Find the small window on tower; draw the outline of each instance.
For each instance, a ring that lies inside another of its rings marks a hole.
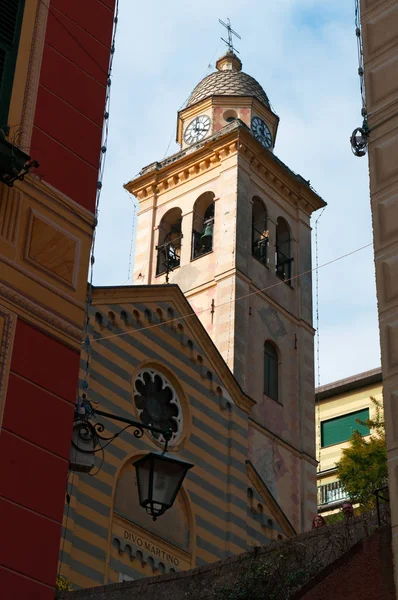
[[[291,255],[291,238],[289,225],[287,223],[283,218],[279,217],[277,221],[276,232],[275,261],[275,269],[278,277],[290,284],[292,273],[292,264],[294,259]]]
[[[268,255],[268,249],[269,233],[267,229],[267,212],[264,203],[258,198],[253,198],[252,215],[252,255],[264,264],[267,265]]]
[[[211,192],[206,192],[199,197],[194,204],[193,219],[192,242],[192,259],[198,258],[212,251],[213,249],[214,221],[214,214],[215,210],[214,199],[214,194]]]
[[[176,207],[168,211],[163,217],[159,226],[159,234],[157,250],[157,267],[156,274],[159,275],[169,272],[180,266],[181,248],[182,234],[181,230],[182,218],[182,213],[181,209]]]
[[[267,340],[264,345],[264,394],[277,401],[279,401],[278,394],[279,396],[278,387],[278,353],[274,345]]]

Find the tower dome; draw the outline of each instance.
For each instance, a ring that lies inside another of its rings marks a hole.
[[[224,56],[219,59],[216,64],[217,71],[205,77],[194,89],[188,100],[186,107],[193,105],[200,101],[213,96],[249,96],[254,97],[267,108],[270,108],[268,97],[259,83],[252,77],[242,71],[242,64],[240,60],[232,51],[228,51]]]

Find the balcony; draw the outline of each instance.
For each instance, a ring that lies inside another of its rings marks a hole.
[[[348,497],[340,481],[336,481],[328,484],[318,486],[318,506],[325,508],[325,505],[340,503]]]

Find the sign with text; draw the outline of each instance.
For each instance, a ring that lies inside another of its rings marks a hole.
[[[126,525],[113,522],[113,532],[119,539],[122,548],[126,545],[134,547],[144,553],[152,555],[156,562],[162,562],[170,568],[178,570],[187,570],[192,568],[190,555],[183,551],[154,536],[149,532],[140,529],[131,524]]]

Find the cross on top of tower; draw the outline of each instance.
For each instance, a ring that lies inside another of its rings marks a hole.
[[[232,34],[236,36],[239,39],[241,39],[241,36],[231,28],[230,18],[227,18],[227,23],[225,23],[220,19],[219,18],[219,23],[224,27],[227,29],[228,41],[221,37],[221,39],[228,47],[228,51],[234,53],[236,52],[239,53],[234,47],[233,42]]]

